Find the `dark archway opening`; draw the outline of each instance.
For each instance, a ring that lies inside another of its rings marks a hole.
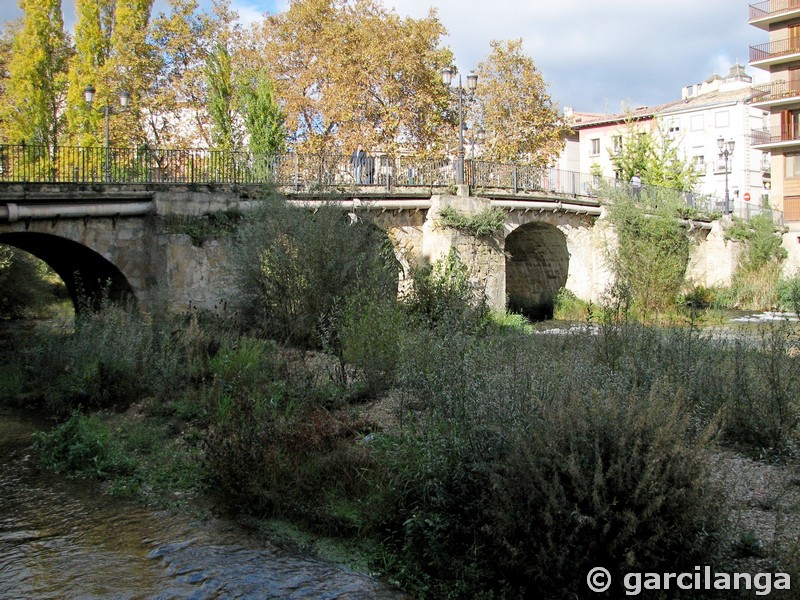
[[[79,243],[58,236],[33,232],[0,233],[0,244],[4,244],[24,250],[48,264],[51,268],[64,281],[76,312],[86,308],[98,309],[103,299],[114,302],[130,302],[136,299],[129,282],[116,266],[95,251]]]
[[[544,320],[553,318],[556,295],[566,283],[569,265],[569,253],[567,249],[566,236],[554,226],[541,223],[529,223],[516,229],[505,239],[506,269],[506,293],[508,310],[521,314],[532,320]]]

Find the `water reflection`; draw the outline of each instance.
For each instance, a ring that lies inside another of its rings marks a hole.
[[[155,514],[141,506],[112,499],[99,493],[95,483],[66,481],[39,471],[30,452],[30,437],[37,425],[13,411],[0,407],[0,597],[5,598],[306,598],[337,599],[398,598],[405,597],[371,578],[326,563],[293,556],[248,539],[238,529],[223,521],[197,523],[163,514]]]

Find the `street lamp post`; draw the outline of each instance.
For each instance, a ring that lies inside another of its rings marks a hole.
[[[724,214],[728,215],[731,213],[728,181],[729,163],[729,159],[732,155],[734,150],[735,142],[732,138],[726,142],[725,142],[721,136],[717,141],[720,158],[724,158],[725,180]]]
[[[459,136],[458,163],[457,168],[457,184],[461,186],[464,182],[464,162],[465,156],[463,126],[463,98],[465,90],[462,85],[461,73],[458,73],[458,85],[456,89],[458,100],[458,108],[459,122],[458,126]],[[450,88],[454,73],[458,70],[453,66],[446,67],[441,71],[442,81],[444,85]],[[471,97],[477,86],[477,76],[473,70],[467,77],[467,86],[466,93]]]
[[[474,162],[475,158],[475,145],[482,144],[485,140],[485,130],[479,125],[476,130],[474,126],[467,141],[470,145],[471,159],[471,180],[470,184],[474,186],[475,184],[475,166]],[[464,130],[468,132],[470,131],[465,124]]]
[[[110,170],[110,148],[109,125],[111,114],[118,114],[127,110],[130,99],[130,95],[126,90],[119,93],[119,100],[120,108],[115,111],[108,101],[103,108],[96,110],[104,114],[105,124],[105,152],[104,179],[107,183],[111,181]],[[84,89],[84,98],[90,109],[92,108],[95,97],[95,88],[90,84]]]

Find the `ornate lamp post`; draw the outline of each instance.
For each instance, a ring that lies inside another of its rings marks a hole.
[[[725,142],[721,136],[717,141],[720,159],[724,158],[725,180],[724,214],[728,215],[731,213],[728,181],[729,163],[729,159],[732,155],[734,150],[735,141],[731,139]]]
[[[110,152],[109,129],[110,114],[118,114],[127,110],[130,100],[130,95],[126,90],[119,93],[119,100],[120,108],[115,110],[108,101],[103,108],[96,109],[100,112],[104,113],[105,121],[105,154],[104,179],[107,183],[111,181],[110,170]],[[84,89],[84,98],[90,109],[92,108],[95,97],[95,88],[90,84]]]
[[[465,90],[462,84],[461,74],[458,72],[458,84],[454,91],[450,86],[457,69],[453,66],[443,68],[441,72],[442,80],[443,84],[456,93],[458,100],[458,110],[459,122],[458,126],[459,136],[458,163],[457,168],[457,179],[456,183],[461,186],[464,182],[464,160],[465,156],[463,128],[463,109],[464,93],[471,97],[477,86],[477,76],[474,71],[470,71],[470,73],[467,77],[467,88]]]
[[[470,185],[475,185],[475,145],[483,145],[486,135],[485,130],[480,126],[469,131],[465,123],[463,130],[467,138],[466,141],[470,147],[471,158],[470,179]]]

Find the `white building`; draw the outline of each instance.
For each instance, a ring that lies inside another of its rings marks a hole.
[[[727,181],[730,199],[737,205],[749,198],[752,203],[762,205],[769,203],[770,171],[770,155],[752,146],[751,130],[764,128],[769,113],[752,105],[752,80],[741,65],[734,65],[726,77],[714,75],[701,83],[684,87],[681,99],[653,107],[641,107],[617,115],[601,115],[564,110],[570,120],[575,134],[568,139],[557,166],[562,169],[591,173],[598,172],[607,177],[616,177],[612,158],[621,148],[629,127],[633,126],[654,131],[660,128],[663,133],[672,137],[684,158],[693,160],[700,175],[695,192],[719,199],[720,207],[725,195],[726,175],[724,158],[720,158],[719,139],[727,146],[733,140],[733,153],[729,156]]]

